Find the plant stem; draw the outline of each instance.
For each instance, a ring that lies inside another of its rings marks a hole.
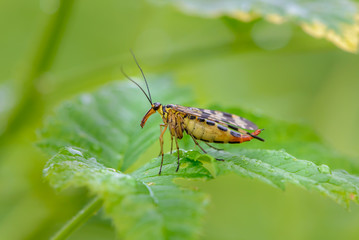
[[[69,221],[50,239],[55,240],[59,240],[66,239],[70,234],[84,223],[92,216],[102,207],[102,203],[103,203],[102,199],[96,198],[90,202],[80,211]]]
[[[39,113],[43,111],[43,103],[41,94],[38,89],[38,85],[42,79],[44,74],[52,67],[55,57],[58,51],[59,47],[65,28],[68,19],[75,0],[61,0],[59,8],[49,19],[32,57],[28,62],[28,66],[23,76],[18,84],[21,88],[19,94],[20,98],[10,114],[8,120],[8,124],[2,134],[0,134],[0,145],[8,142],[10,136],[14,133],[22,130],[23,127],[29,124],[33,118],[40,114],[34,114],[34,112]]]

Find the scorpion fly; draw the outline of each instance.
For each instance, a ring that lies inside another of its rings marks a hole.
[[[146,122],[151,115],[157,112],[161,115],[163,122],[160,126],[160,132],[159,140],[161,149],[160,154],[162,156],[160,169],[159,170],[159,175],[161,174],[164,156],[163,147],[163,136],[168,127],[169,128],[171,139],[171,154],[172,152],[174,138],[177,151],[177,166],[176,173],[179,169],[180,164],[179,159],[179,152],[178,139],[182,139],[184,132],[189,135],[190,135],[196,145],[205,153],[208,153],[199,145],[198,140],[203,142],[213,149],[221,150],[209,144],[210,143],[240,143],[248,141],[254,138],[261,141],[265,140],[257,136],[264,130],[259,128],[254,123],[242,117],[232,114],[224,112],[184,106],[173,104],[164,105],[158,102],[153,102],[146,78],[132,50],[131,53],[145,81],[147,92],[136,82],[132,79],[121,69],[124,76],[134,83],[144,94],[151,105],[151,107],[142,119],[140,126],[143,128]],[[253,132],[246,131],[251,129]],[[222,161],[222,159],[216,159]]]

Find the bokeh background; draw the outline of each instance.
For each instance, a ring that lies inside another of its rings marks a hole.
[[[239,23],[227,18],[209,19],[184,14],[170,6],[155,5],[148,1],[122,1],[118,0],[98,1],[63,1],[64,5],[60,9],[57,0],[6,0],[0,2],[0,213],[0,239],[47,239],[80,209],[90,198],[85,189],[72,189],[59,193],[50,188],[41,178],[42,170],[47,158],[35,147],[36,129],[40,128],[45,115],[50,114],[59,103],[80,93],[93,90],[109,81],[124,80],[119,68],[122,64],[132,74],[138,74],[128,49],[133,49],[146,73],[172,73],[178,85],[190,86],[196,95],[200,107],[212,104],[245,107],[275,118],[295,122],[303,122],[312,126],[332,148],[359,161],[358,135],[359,109],[359,58],[357,54],[344,52],[326,41],[312,38],[292,24],[274,25],[259,19],[250,23]],[[204,220],[202,239],[359,239],[359,207],[354,205],[348,211],[334,202],[319,195],[290,185],[285,192],[258,181],[245,179],[233,175],[220,178],[200,185],[203,190],[211,195],[211,204]],[[100,212],[72,235],[69,239],[115,239],[115,234],[110,222]],[[158,146],[153,145],[153,157],[157,156]],[[175,89],[167,89],[175,94]]]

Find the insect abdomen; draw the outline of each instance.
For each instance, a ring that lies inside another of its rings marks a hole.
[[[187,133],[191,135],[196,139],[208,142],[221,143],[239,143],[251,140],[253,137],[233,131],[213,121],[202,118],[189,115],[184,118],[184,128]],[[256,130],[252,135],[258,135],[262,130]]]

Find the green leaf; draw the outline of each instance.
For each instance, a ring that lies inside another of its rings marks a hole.
[[[358,13],[357,9],[357,5],[354,1],[346,0],[315,0],[311,1],[295,0],[239,0],[235,1],[231,0],[199,0],[195,1],[187,0],[160,0],[159,2],[173,4],[186,13],[201,15],[207,17],[213,17],[228,16],[246,22],[262,17],[271,22],[279,24],[288,21],[298,24],[304,31],[313,36],[319,38],[324,38],[332,42],[339,47],[347,51],[356,52],[358,45],[358,21],[355,19]]]
[[[53,116],[46,121],[45,126],[39,133],[41,138],[39,146],[53,156],[45,166],[44,175],[51,185],[60,190],[71,186],[84,187],[103,201],[107,215],[112,219],[118,235],[125,239],[196,239],[199,233],[201,218],[208,200],[204,194],[179,185],[177,180],[184,179],[192,180],[196,179],[207,180],[229,172],[261,180],[282,189],[285,183],[292,183],[308,189],[317,191],[333,199],[338,203],[347,205],[350,200],[358,202],[359,178],[342,171],[332,170],[334,164],[329,166],[322,164],[330,153],[325,154],[323,145],[318,137],[308,128],[297,125],[286,124],[266,117],[248,113],[235,108],[226,110],[250,119],[266,129],[262,134],[266,142],[253,141],[235,146],[227,147],[230,152],[220,151],[210,151],[211,156],[194,151],[181,151],[180,170],[176,173],[177,155],[166,154],[161,176],[158,176],[160,158],[155,159],[131,173],[126,172],[146,149],[158,139],[160,118],[151,117],[144,128],[140,128],[139,123],[149,106],[139,89],[129,82],[122,83],[114,82],[93,93],[82,95],[74,100],[64,103]],[[175,87],[169,77],[154,78],[150,83],[153,98],[162,103],[190,104],[191,98],[189,90]],[[301,159],[315,158],[307,160],[299,160],[283,151],[250,149],[259,147],[276,149],[287,148],[299,155]],[[187,135],[179,144],[189,146],[190,139]],[[224,159],[224,162],[218,162],[212,157]]]
[[[62,149],[52,158],[48,162],[44,171],[44,176],[54,188],[61,189],[71,186],[80,187],[86,187],[93,193],[103,199],[106,212],[112,219],[120,237],[127,239],[192,239],[196,238],[204,209],[208,201],[206,196],[201,192],[181,188],[173,183],[175,178],[208,179],[213,176],[198,162],[182,159],[182,168],[176,173],[176,156],[166,155],[166,162],[163,167],[164,172],[162,176],[158,175],[160,159],[155,159],[131,174],[125,174],[115,169],[106,167],[97,161],[95,157],[87,151],[79,148],[66,147]]]
[[[208,201],[205,195],[196,191],[180,188],[172,182],[177,178],[211,178],[210,174],[199,162],[187,161],[183,160],[181,170],[176,174],[177,161],[176,157],[167,155],[162,175],[158,177],[159,163],[158,159],[142,167],[131,174],[122,173],[130,167],[149,146],[158,141],[159,131],[158,124],[160,120],[159,116],[150,118],[143,129],[139,126],[140,121],[150,106],[139,89],[129,82],[121,83],[116,82],[104,87],[95,93],[82,95],[76,99],[62,104],[53,117],[47,119],[45,126],[39,133],[41,139],[38,144],[41,148],[54,157],[49,160],[44,171],[44,176],[55,189],[63,189],[70,186],[85,187],[104,201],[106,212],[112,219],[119,235],[126,239],[165,239],[169,238],[184,239],[193,239],[198,235],[200,220]],[[154,100],[164,103],[187,103],[191,101],[190,93],[187,89],[175,88],[170,77],[164,76],[149,82]],[[171,89],[176,89],[175,95]]]
[[[283,150],[301,159],[305,159],[313,162],[318,165],[325,164],[334,169],[345,169],[352,173],[359,174],[359,167],[357,159],[352,159],[338,152],[323,141],[313,128],[304,124],[296,123],[292,123],[282,120],[275,119],[258,113],[252,113],[243,109],[235,108],[237,107],[225,108],[213,105],[211,109],[221,110],[245,117],[256,123],[258,127],[266,129],[260,134],[267,141],[263,142],[253,141],[249,143],[241,144],[241,146],[229,145],[218,145],[229,151],[235,152],[239,149],[244,148],[261,148],[277,150]]]
[[[62,147],[69,146],[74,146],[90,151],[98,161],[106,166],[124,171],[130,167],[147,148],[158,140],[159,132],[158,124],[160,120],[159,115],[155,116],[148,120],[145,127],[141,130],[140,122],[150,106],[145,97],[137,87],[129,81],[124,83],[114,82],[91,94],[84,94],[74,100],[62,104],[56,112],[55,116],[47,118],[44,126],[39,132],[40,140],[38,145],[50,155],[56,154]],[[155,101],[166,103],[189,103],[192,98],[189,90],[183,88],[175,88],[169,75],[155,78],[156,80],[150,82],[151,91]],[[144,82],[140,78],[139,83]],[[176,89],[176,94],[172,93]]]
[[[241,149],[235,154],[227,152],[215,151],[210,151],[209,154],[215,158],[220,158],[225,161],[214,162],[216,171],[216,175],[221,175],[232,172],[245,177],[255,178],[284,190],[286,183],[291,183],[309,190],[317,191],[342,205],[348,206],[351,200],[358,203],[359,185],[359,177],[351,175],[341,170],[336,170],[332,171],[328,165],[318,165],[310,161],[298,159],[283,151],[252,149]]]

